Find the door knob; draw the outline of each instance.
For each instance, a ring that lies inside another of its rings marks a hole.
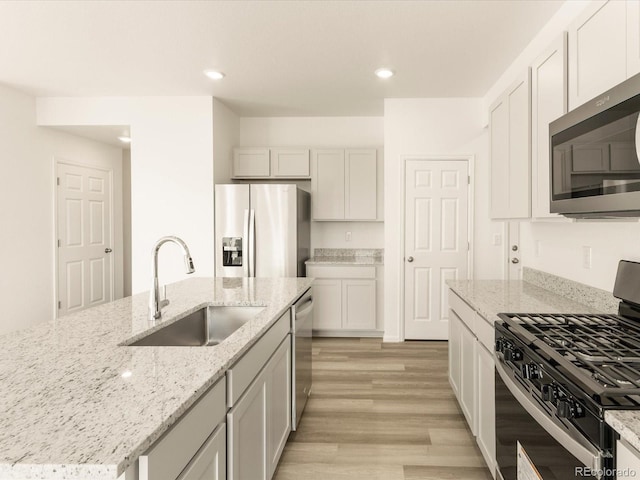
[[[410,263],[414,261],[414,258],[411,256],[410,255],[407,259],[408,262]]]
[[[104,249],[105,253],[111,253],[112,251],[112,249],[107,247],[107,249],[106,247],[105,250]]]
[[[517,258],[512,258],[511,262],[514,264],[518,264],[519,263],[519,259]]]

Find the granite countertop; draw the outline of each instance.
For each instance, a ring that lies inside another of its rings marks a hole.
[[[304,262],[308,265],[384,265],[383,257],[379,256],[315,256]]]
[[[478,280],[448,280],[447,285],[480,314],[484,318],[492,323],[498,319],[497,314],[502,313],[601,313],[598,310],[556,294],[550,291],[524,281]]]
[[[384,265],[383,253],[384,249],[365,249],[361,248],[357,249],[331,248],[316,248],[312,257],[306,261],[306,265]]]
[[[171,302],[162,312],[167,323],[207,305],[242,305],[265,306],[263,310],[219,345],[210,347],[132,347],[118,345],[159,328],[148,321],[148,294],[140,294],[86,310],[24,330],[0,336],[0,479],[70,479],[115,480],[224,374],[227,368],[249,348],[312,283],[310,278],[267,278],[194,278],[167,286],[167,296]]]

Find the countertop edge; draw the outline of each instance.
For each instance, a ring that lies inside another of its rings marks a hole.
[[[624,440],[634,447],[635,449],[640,450],[640,411],[624,410],[609,410],[605,412],[605,422],[613,428],[620,436],[620,438]]]

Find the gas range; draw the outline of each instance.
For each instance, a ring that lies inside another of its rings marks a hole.
[[[502,313],[495,325],[496,339],[496,439],[498,471],[504,480],[516,480],[521,465],[514,462],[525,457],[544,480],[563,480],[583,478],[610,480],[615,479],[615,442],[618,434],[603,420],[606,410],[640,409],[640,263],[620,261],[613,295],[621,299],[618,315],[582,313]]]

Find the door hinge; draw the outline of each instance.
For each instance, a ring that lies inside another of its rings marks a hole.
[[[470,186],[470,180],[471,180],[470,176],[468,176],[468,183]]]
[[[470,251],[470,242],[468,242],[468,251]]]
[[[60,183],[60,177],[57,177],[56,180],[56,185],[58,185],[59,187]]]
[[[61,245],[61,241],[59,238],[57,241],[57,247],[59,248]]]
[[[61,309],[61,301],[58,301],[58,309]]]

